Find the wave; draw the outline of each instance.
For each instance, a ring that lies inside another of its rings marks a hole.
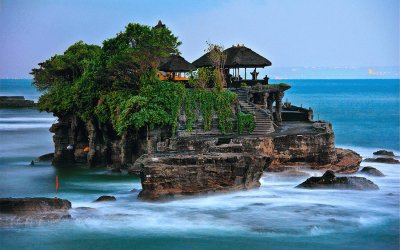
[[[31,129],[50,128],[51,124],[49,123],[32,123],[34,124],[19,123],[3,124],[5,123],[1,124],[0,125],[0,131],[9,131],[20,130]]]
[[[58,118],[50,117],[10,117],[6,118],[0,118],[0,123],[3,122],[47,122],[52,123],[58,120],[56,119]]]
[[[393,153],[397,156],[399,156],[400,155],[400,151],[392,148],[384,147],[364,147],[352,145],[336,145],[337,148],[343,148],[350,149],[358,153],[359,154],[364,158],[369,158],[374,156],[373,153],[379,150],[386,150],[393,151]]]

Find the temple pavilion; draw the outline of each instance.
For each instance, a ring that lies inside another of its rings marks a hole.
[[[182,57],[178,55],[170,55],[169,57],[163,58],[161,59],[159,69],[159,76],[160,80],[184,81],[188,81],[188,79],[185,74],[186,73],[195,70],[197,68],[187,61]]]
[[[268,84],[269,76],[259,79],[257,69],[273,65],[269,60],[248,48],[243,45],[237,44],[223,51],[226,56],[225,69],[225,73],[226,81],[229,87],[235,88],[240,87],[243,83],[249,86],[253,86],[259,83],[263,85]],[[192,63],[196,68],[207,67],[212,67],[213,65],[210,59],[210,51],[196,60]],[[249,70],[250,77],[248,77],[248,72]],[[241,70],[243,74],[241,76]]]

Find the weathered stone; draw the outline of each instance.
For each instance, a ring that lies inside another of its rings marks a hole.
[[[351,150],[338,148],[334,150],[335,154],[335,161],[333,161],[329,164],[323,164],[313,161],[309,162],[301,161],[295,162],[275,163],[268,167],[267,172],[278,172],[285,171],[293,169],[309,169],[326,171],[327,170],[331,170],[336,173],[349,174],[357,172],[359,168],[362,158],[359,154]]]
[[[71,204],[68,200],[55,198],[48,198],[41,197],[37,198],[0,198],[0,213],[7,213],[20,214],[41,212],[58,211],[66,211],[71,208]]]
[[[116,201],[116,198],[113,196],[101,196],[94,201],[95,202],[101,202],[112,201]]]
[[[391,156],[395,156],[393,152],[391,151],[383,150],[379,150],[375,152],[372,154],[377,155]]]
[[[374,162],[379,163],[396,164],[400,164],[400,161],[396,159],[389,157],[379,157],[377,158],[368,158],[363,161],[368,162]]]
[[[329,170],[321,177],[310,177],[304,182],[297,186],[297,188],[321,189],[335,189],[356,190],[377,190],[380,188],[371,181],[363,177],[336,177],[333,171]]]
[[[266,166],[270,163],[270,159],[266,156],[245,154],[219,153],[207,154],[175,155],[160,155],[142,159],[143,169],[141,174],[142,186],[142,190],[139,195],[140,198],[146,200],[155,200],[180,195],[190,195],[210,192],[240,190],[253,188],[261,186],[259,181]]]
[[[347,149],[343,149],[337,148],[336,150],[336,154],[337,160],[334,162],[330,164],[321,166],[314,166],[313,169],[326,170],[331,170],[335,172],[336,173],[347,174],[351,174],[357,172],[359,169],[362,158],[359,154],[351,150]]]
[[[365,174],[373,176],[377,176],[381,177],[385,175],[380,171],[377,169],[373,167],[367,166],[368,167],[363,167],[360,172]]]
[[[57,221],[62,219],[66,219],[71,217],[67,211],[71,208],[71,204],[68,200],[55,198],[45,198],[42,197],[38,198],[0,198],[0,226],[4,226],[17,225],[27,223],[47,222],[52,221]]]

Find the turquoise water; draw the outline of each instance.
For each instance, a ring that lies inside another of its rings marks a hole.
[[[249,191],[196,197],[164,203],[148,203],[139,201],[136,197],[141,188],[139,179],[129,175],[111,173],[104,169],[89,170],[85,169],[57,170],[45,162],[30,168],[28,163],[39,155],[50,152],[53,148],[51,135],[48,129],[56,119],[52,115],[29,109],[1,109],[0,114],[0,197],[55,196],[54,189],[55,174],[59,176],[60,186],[58,197],[69,199],[73,203],[72,219],[57,223],[32,224],[19,227],[0,228],[0,249],[121,249],[125,248],[144,249],[358,249],[399,249],[400,169],[397,165],[367,163],[387,174],[384,178],[367,177],[380,186],[380,191],[299,190],[293,187],[304,181],[305,177],[293,178],[282,177],[276,174],[265,174],[261,180],[262,186],[258,189]],[[370,157],[373,151],[382,148],[392,150],[399,156],[399,80],[287,80],[292,86],[285,96],[294,104],[313,107],[316,115],[333,122],[338,146],[344,146],[355,150],[365,157]],[[31,99],[37,99],[39,95],[30,85],[30,80],[0,80],[0,95],[24,95]],[[92,203],[99,195],[115,195],[118,201],[111,203]],[[77,207],[91,207],[97,209],[89,213]],[[321,175],[315,171],[310,175]]]

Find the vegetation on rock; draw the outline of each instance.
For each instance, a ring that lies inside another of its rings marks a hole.
[[[165,57],[171,54],[179,54],[178,46],[181,44],[167,27],[153,27],[129,23],[124,32],[119,33],[113,38],[104,41],[102,46],[84,44],[82,40],[72,45],[61,55],[56,55],[41,63],[31,73],[34,79],[33,85],[39,90],[44,92],[38,103],[38,108],[42,111],[53,112],[57,117],[73,113],[78,115],[83,121],[96,120],[105,124],[110,123],[119,135],[130,129],[139,129],[146,126],[152,129],[156,126],[169,127],[175,132],[179,122],[179,116],[183,108],[186,118],[186,129],[191,131],[201,113],[205,130],[210,130],[214,115],[218,116],[219,129],[224,133],[233,131],[235,115],[234,105],[237,100],[236,93],[221,89],[224,84],[221,80],[221,65],[223,66],[223,55],[217,53],[221,48],[217,46],[209,45],[209,50],[213,52],[216,65],[215,69],[200,69],[191,76],[190,83],[195,89],[187,90],[183,84],[158,80],[157,73],[161,58]],[[213,82],[216,88],[208,89]]]

